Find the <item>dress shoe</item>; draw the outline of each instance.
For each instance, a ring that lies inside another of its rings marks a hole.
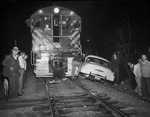
[[[18,96],[22,96],[23,94],[24,93],[19,94],[18,92]]]

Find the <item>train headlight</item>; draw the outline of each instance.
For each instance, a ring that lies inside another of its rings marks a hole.
[[[39,10],[39,13],[43,13],[43,11],[41,10]]]
[[[57,8],[54,8],[54,12],[57,13],[59,12],[59,8],[55,7]]]

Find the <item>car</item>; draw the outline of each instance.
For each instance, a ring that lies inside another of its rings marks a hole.
[[[93,80],[95,81],[96,80],[105,82],[103,81],[109,81],[113,82],[115,77],[114,72],[111,70],[110,63],[107,59],[97,56],[93,55],[89,55],[87,56],[86,56],[83,63],[79,73],[81,75],[88,79]]]

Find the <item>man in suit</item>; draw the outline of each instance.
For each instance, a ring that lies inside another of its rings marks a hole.
[[[20,54],[18,58],[20,67],[21,67],[19,81],[19,94],[17,95],[22,95],[23,93],[22,89],[23,87],[23,81],[25,70],[26,69],[24,57],[25,57],[25,52],[20,52]]]
[[[19,51],[18,47],[14,47],[12,50],[12,53],[6,56],[2,63],[2,64],[4,67],[3,76],[8,78],[9,84],[9,98],[12,99],[17,98],[18,96],[19,83],[18,85],[19,74],[20,68],[18,59],[18,55],[17,55],[20,50]]]

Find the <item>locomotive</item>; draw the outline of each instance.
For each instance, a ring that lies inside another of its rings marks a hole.
[[[74,56],[78,54],[82,54],[82,47],[80,42],[81,26],[81,17],[73,11],[67,8],[66,8],[59,6],[49,6],[51,7],[46,7],[41,9],[37,11],[33,14],[26,21],[27,26],[31,29],[32,40],[31,61],[31,65],[35,66],[34,67],[34,72],[37,78],[38,77],[53,77],[53,71],[58,64],[60,66],[64,69],[66,76],[71,76],[72,66],[72,60]]]

